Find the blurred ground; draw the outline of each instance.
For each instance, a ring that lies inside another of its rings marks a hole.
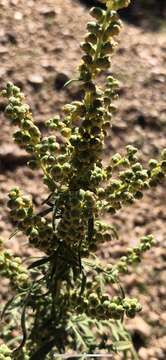
[[[0,74],[1,88],[9,80],[20,86],[27,96],[27,102],[31,105],[36,121],[44,133],[44,121],[54,114],[58,112],[63,104],[73,99],[79,99],[80,95],[76,87],[62,88],[68,78],[73,77],[81,54],[78,43],[83,38],[86,23],[89,18],[87,9],[75,0],[0,0],[0,53],[1,61]],[[158,156],[160,150],[165,146],[166,124],[165,86],[166,74],[165,68],[166,56],[165,30],[155,32],[143,27],[137,27],[128,23],[124,27],[120,40],[120,46],[113,60],[112,68],[115,76],[120,80],[120,94],[119,111],[115,118],[111,139],[108,139],[105,154],[106,159],[115,151],[120,152],[125,144],[131,143],[139,147],[143,155],[143,162],[150,158]],[[144,261],[135,274],[128,275],[125,280],[125,290],[134,296],[138,296],[143,305],[142,317],[129,321],[128,326],[132,332],[135,345],[140,359],[145,360],[166,359],[166,333],[164,333],[164,326],[166,319],[165,282],[166,275],[165,266],[165,245],[166,231],[165,227],[166,213],[165,189],[163,185],[146,194],[144,200],[137,203],[131,208],[119,213],[115,218],[109,220],[118,225],[120,237],[116,244],[111,244],[101,250],[102,256],[109,261],[124,253],[126,244],[135,244],[137,238],[144,234],[153,233],[158,241],[157,246],[146,255]],[[0,203],[1,207],[0,218],[0,231],[6,240],[12,230],[12,225],[9,220],[6,204],[8,190],[16,184],[32,195],[36,205],[41,204],[41,194],[46,197],[46,189],[42,184],[40,174],[35,174],[26,168],[27,155],[13,144],[12,137],[13,130],[3,114],[4,106],[4,100],[0,98]],[[7,246],[12,247],[15,253],[27,256],[33,252],[25,245],[25,240],[18,236],[7,242]],[[1,290],[3,295],[6,289],[2,282]]]

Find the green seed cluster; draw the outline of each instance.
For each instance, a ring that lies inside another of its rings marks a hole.
[[[12,360],[11,354],[11,350],[9,349],[7,345],[3,344],[1,345],[0,346],[0,360]]]

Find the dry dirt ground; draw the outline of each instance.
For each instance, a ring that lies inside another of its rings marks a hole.
[[[43,132],[45,132],[44,121],[59,111],[64,103],[80,97],[80,93],[74,85],[64,90],[63,85],[75,72],[81,53],[78,44],[85,32],[86,23],[89,18],[87,10],[76,0],[0,0],[0,87],[4,86],[7,80],[13,81],[22,88],[32,109],[36,120]],[[141,149],[143,162],[150,158],[157,157],[161,148],[165,147],[166,121],[165,88],[166,74],[165,70],[166,56],[165,32],[153,32],[125,24],[120,39],[120,46],[113,61],[112,70],[120,81],[120,93],[119,110],[116,116],[111,137],[107,142],[105,153],[107,159],[113,152],[122,150],[124,145],[129,143],[137,145]],[[120,237],[116,244],[111,244],[101,250],[102,256],[110,261],[124,252],[126,244],[134,244],[139,236],[153,232],[157,239],[157,246],[146,255],[143,262],[135,273],[130,274],[124,279],[125,289],[130,295],[138,296],[143,305],[142,316],[128,322],[128,327],[132,332],[135,345],[140,359],[145,360],[166,359],[166,335],[163,330],[166,319],[166,304],[164,283],[166,276],[165,266],[166,208],[165,188],[164,184],[146,194],[144,200],[136,203],[133,207],[121,212],[117,216],[110,220],[118,226]],[[12,230],[12,225],[9,220],[6,204],[8,190],[16,184],[32,195],[36,206],[41,203],[41,195],[46,196],[46,188],[42,185],[40,173],[36,174],[26,168],[27,155],[12,143],[12,127],[3,115],[4,105],[4,100],[0,99],[0,203],[1,207],[0,218],[0,233],[6,240]],[[25,240],[18,236],[5,243],[17,254],[29,255],[33,252],[24,245]],[[2,294],[5,298],[5,285],[1,287]]]

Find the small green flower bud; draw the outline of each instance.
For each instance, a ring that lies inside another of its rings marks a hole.
[[[33,128],[33,122],[31,120],[27,119],[23,119],[21,122],[22,129],[25,130],[29,130],[32,126]]]
[[[117,106],[113,104],[110,104],[109,106],[109,110],[111,114],[114,114],[117,110]]]
[[[15,200],[14,199],[10,199],[7,204],[10,209],[14,209],[16,207]]]
[[[137,162],[138,161],[138,157],[135,155],[131,153],[132,154],[128,154],[128,159],[131,164],[133,164]]]
[[[97,306],[99,304],[99,300],[97,294],[93,293],[91,294],[90,294],[88,298],[89,302],[92,306]]]
[[[20,105],[20,99],[17,98],[13,96],[12,95],[9,99],[9,101],[12,105],[16,105],[16,106]]]
[[[108,69],[110,66],[110,62],[108,57],[106,56],[104,57],[98,58],[96,61],[96,66],[101,69],[104,70]]]
[[[23,132],[19,130],[18,132],[17,130],[13,136],[15,141],[18,142],[22,143],[23,139],[22,141],[23,135],[24,133]],[[29,138],[30,140],[30,137]]]
[[[49,144],[49,149],[51,153],[53,153],[59,150],[60,146],[57,142],[56,142]],[[67,132],[66,133],[67,135]]]
[[[116,213],[116,209],[114,207],[110,206],[109,205],[106,209],[109,214],[114,215]]]
[[[96,20],[101,21],[103,18],[104,13],[105,15],[105,10],[104,12],[101,8],[97,7],[93,7],[90,11],[90,15],[96,19]]]
[[[101,30],[100,25],[95,22],[89,22],[87,25],[87,30],[91,33],[97,35],[99,34],[100,30]]]
[[[96,311],[99,316],[103,316],[104,310],[102,305],[101,304],[97,306]]]
[[[0,95],[1,95],[5,97],[7,96],[7,91],[5,89],[1,91]]]
[[[66,162],[62,167],[62,170],[66,172],[67,173],[69,173],[71,169],[71,165],[70,164]]]
[[[126,311],[126,316],[129,318],[134,318],[136,314],[136,311],[134,309],[130,309]]]
[[[22,196],[22,199],[24,206],[28,207],[31,206],[32,202],[30,197],[28,196]]]
[[[143,193],[141,191],[137,191],[134,195],[135,199],[142,199],[143,197]]]
[[[26,209],[22,208],[20,209],[18,209],[16,215],[17,213],[17,216],[18,220],[22,220],[27,216],[27,212]]]
[[[33,227],[33,229],[32,227],[29,234],[31,238],[34,238],[39,236],[39,233],[37,229]]]
[[[56,166],[55,164],[51,171],[52,176],[55,177],[56,177],[56,176],[61,174],[62,168],[60,164],[56,164]]]
[[[143,171],[136,171],[135,173],[136,179],[146,180],[148,177],[147,171],[145,170],[141,170]]]
[[[142,171],[142,165],[141,164],[137,162],[138,163],[136,163],[132,166],[132,170],[135,172],[138,171]]]
[[[166,160],[163,160],[161,163],[161,168],[165,173],[166,169]]]
[[[115,45],[114,45],[108,41],[109,42],[106,42],[103,46],[101,50],[102,54],[103,55],[112,54],[113,53],[115,49]]]
[[[97,41],[97,38],[95,34],[89,33],[88,33],[85,38],[86,42],[93,44],[91,45],[96,45]]]
[[[117,307],[116,303],[112,302],[110,302],[109,307],[110,311],[115,311]]]
[[[109,241],[112,239],[111,234],[109,232],[105,232],[103,235],[104,241],[108,242]]]
[[[20,191],[19,187],[14,187],[16,188],[12,188],[9,194],[9,198],[14,199],[12,198],[17,198],[19,195]]]
[[[39,130],[34,124],[33,126],[29,128],[29,133],[32,137],[32,138],[36,137],[40,137],[40,135],[41,135]]]
[[[128,154],[136,154],[138,150],[137,151],[137,147],[136,149],[135,147],[131,145],[127,145],[126,148]]]
[[[113,24],[109,25],[105,32],[107,36],[115,36],[119,35],[121,28],[121,26],[120,25],[115,23],[116,24]]]
[[[93,64],[93,60],[91,55],[87,54],[83,56],[82,55],[82,59],[86,65],[92,65]]]
[[[114,155],[111,160],[113,163],[113,164],[117,164],[121,159],[121,155],[118,153]]]
[[[69,138],[71,134],[71,129],[67,127],[64,127],[61,131],[62,136],[66,137],[64,138]]]
[[[102,302],[107,301],[109,301],[109,295],[107,293],[103,293],[101,299]]]
[[[105,189],[103,188],[98,188],[97,193],[97,194],[102,200],[105,196]]]
[[[82,42],[80,46],[83,51],[90,55],[92,55],[96,52],[95,51],[90,43],[86,42]]]
[[[26,164],[31,168],[29,169],[35,170],[39,168],[39,162],[38,164],[37,160],[31,160]]]
[[[25,143],[29,143],[31,140],[31,136],[27,133],[22,133],[22,138],[21,140],[22,142],[23,147]]]
[[[157,178],[153,178],[149,180],[149,185],[152,187],[156,187],[158,184],[158,179]]]
[[[150,168],[151,169],[155,169],[153,168],[157,167],[158,163],[155,159],[151,159],[148,164]]]
[[[163,149],[161,153],[161,158],[164,160],[166,160],[166,149]]]

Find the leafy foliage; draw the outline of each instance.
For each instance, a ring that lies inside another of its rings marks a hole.
[[[116,264],[104,264],[95,254],[97,250],[105,242],[117,239],[117,233],[113,226],[105,223],[102,219],[105,214],[112,214],[142,198],[144,191],[156,185],[163,179],[166,169],[166,150],[163,150],[159,161],[151,159],[146,170],[142,165],[135,147],[128,145],[124,154],[116,154],[112,156],[108,165],[104,166],[102,159],[105,138],[110,130],[115,109],[114,101],[118,95],[118,82],[112,75],[107,77],[104,86],[99,86],[98,76],[110,67],[111,57],[117,45],[116,40],[122,25],[116,10],[128,5],[130,0],[105,0],[108,9],[92,8],[91,13],[93,20],[87,24],[87,33],[81,46],[83,53],[76,80],[83,93],[82,101],[75,101],[64,106],[64,117],[56,115],[46,122],[50,133],[48,137],[43,137],[33,120],[32,114],[19,88],[9,82],[1,93],[8,101],[5,112],[7,117],[19,128],[14,134],[14,139],[17,144],[31,154],[32,159],[27,165],[34,171],[40,167],[43,172],[43,180],[48,188],[48,197],[42,204],[43,208],[36,214],[31,198],[24,195],[17,186],[10,191],[8,204],[11,218],[17,223],[17,231],[21,231],[28,239],[30,245],[44,253],[40,259],[30,264],[29,268],[23,266],[18,258],[14,257],[1,246],[0,267],[2,276],[8,277],[14,295],[6,305],[2,313],[4,325],[3,338],[6,345],[0,346],[0,359],[43,360],[53,360],[56,353],[60,354],[71,351],[84,354],[104,351],[130,353],[133,359],[137,358],[130,337],[124,328],[123,323],[125,317],[133,318],[142,309],[137,300],[127,297],[122,286],[120,275],[128,272],[131,266],[140,262],[144,252],[150,249],[155,242],[152,235],[144,236],[135,248],[126,250],[126,255],[120,258]],[[17,328],[19,318],[23,335],[13,339],[12,330]],[[111,284],[115,296],[109,296],[108,289]],[[57,141],[60,133],[61,141]]]

